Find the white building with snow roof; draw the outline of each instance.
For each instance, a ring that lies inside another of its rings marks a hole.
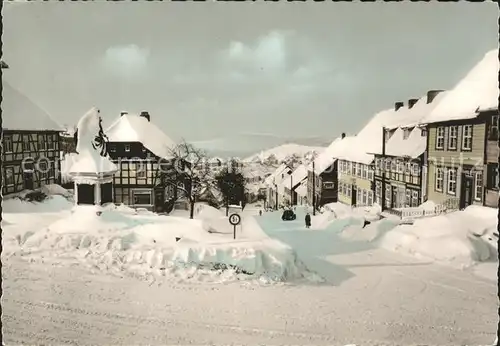
[[[498,202],[498,176],[497,172],[498,150],[498,77],[499,66],[498,48],[490,51],[468,72],[466,76],[453,87],[436,107],[421,122],[428,127],[428,148],[429,164],[428,197],[432,201],[449,205],[461,209],[473,204],[484,205],[496,207]]]
[[[110,157],[119,169],[114,178],[114,203],[121,203],[134,207],[138,207],[159,212],[165,211],[165,202],[177,194],[177,189],[166,183],[170,176],[180,173],[175,164],[173,151],[176,147],[176,143],[151,121],[151,116],[147,111],[139,114],[131,114],[123,112],[105,132],[109,141],[108,149]]]
[[[49,114],[25,95],[4,80],[2,94],[2,126],[3,134],[2,143],[3,147],[2,158],[2,167],[3,181],[2,192],[4,196],[26,190],[33,190],[49,184],[60,184],[60,135],[63,129]]]

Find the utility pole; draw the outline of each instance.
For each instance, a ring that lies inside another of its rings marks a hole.
[[[383,212],[386,208],[385,193],[386,195],[386,174],[385,176],[386,166],[385,162],[386,142],[385,140],[386,136],[386,131],[385,127],[382,127],[382,132],[383,130],[382,137],[382,158],[381,162],[382,168],[381,166],[382,178],[382,183],[381,190],[382,188],[381,195],[381,209]]]
[[[293,184],[293,178],[291,173],[290,175],[290,206],[293,206],[293,190],[292,192]]]
[[[313,158],[312,165],[312,179],[313,191],[312,196],[313,202],[312,200],[313,206],[313,215],[316,215],[316,200],[315,183],[315,161]]]

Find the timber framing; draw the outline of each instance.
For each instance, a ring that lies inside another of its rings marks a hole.
[[[60,184],[59,166],[60,136],[60,131],[54,130],[41,130],[37,131],[29,130],[12,130],[4,129],[3,134],[2,143],[3,147],[2,154],[2,176],[4,183],[2,187],[2,193],[6,195],[39,188],[47,184]]]

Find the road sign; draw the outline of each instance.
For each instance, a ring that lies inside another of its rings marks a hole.
[[[241,220],[241,216],[238,214],[234,213],[229,216],[229,221],[231,225],[235,226],[239,224],[240,224]]]

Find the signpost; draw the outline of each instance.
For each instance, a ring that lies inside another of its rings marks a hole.
[[[233,235],[233,239],[236,239],[236,226],[240,224],[241,220],[241,216],[239,214],[235,213],[234,213],[229,216],[229,223],[234,226]]]

